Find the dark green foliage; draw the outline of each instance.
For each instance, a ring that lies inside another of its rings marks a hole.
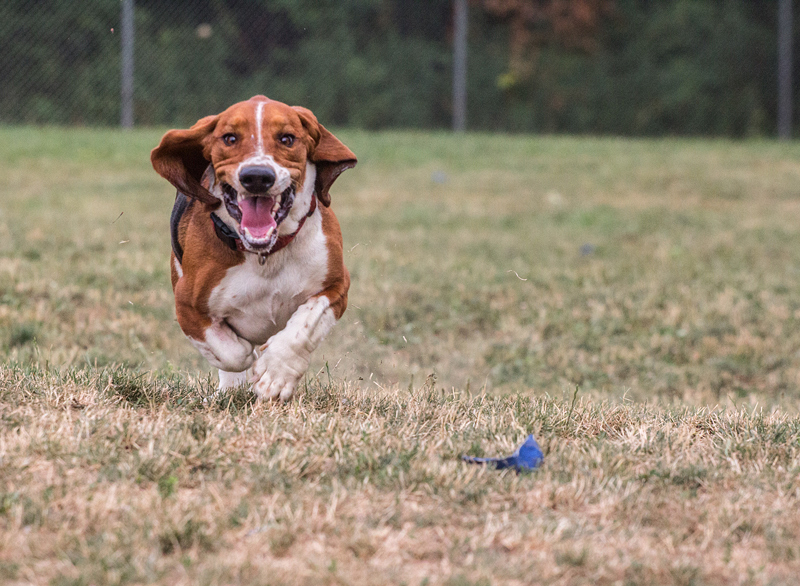
[[[752,0],[729,0],[722,2],[695,0],[644,2],[636,0],[619,0],[618,19],[608,30],[601,50],[591,59],[593,71],[586,73],[599,90],[593,96],[586,91],[586,118],[594,130],[641,134],[706,134],[736,136],[770,133],[774,124],[776,50],[776,27],[774,10]]]
[[[112,0],[86,0],[80,3],[80,9],[73,3],[56,0],[40,0],[34,4],[26,0],[6,0],[0,4],[0,76],[0,122],[38,122],[83,124],[115,121],[118,116],[118,102],[108,97],[119,95],[119,38],[111,33],[111,28],[118,26],[119,2]]]
[[[186,125],[257,93],[311,108],[325,124],[376,128],[393,127],[448,128],[451,116],[451,0],[299,0],[194,0],[177,4],[160,0],[137,0],[135,117],[138,124]],[[530,77],[518,79],[508,72],[508,24],[487,15],[476,3],[470,10],[468,77],[469,126],[473,129],[578,133],[758,135],[773,133],[776,113],[776,8],[756,0],[655,0],[616,0],[614,13],[603,21],[594,51],[587,53],[550,44],[532,53]],[[6,0],[0,7],[0,80],[0,123],[116,124],[119,117],[120,41],[118,0],[86,0],[78,4],[48,0]]]

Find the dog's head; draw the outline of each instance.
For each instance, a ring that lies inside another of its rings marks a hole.
[[[254,251],[271,250],[277,237],[278,226],[291,211],[295,194],[304,188],[310,163],[314,166],[314,190],[322,205],[330,206],[329,189],[340,173],[356,164],[356,157],[349,149],[319,123],[312,112],[302,107],[291,107],[263,96],[257,96],[247,101],[235,104],[220,114],[203,118],[188,130],[170,130],[150,155],[154,169],[183,193],[209,204],[223,203],[232,218],[239,223],[239,232],[246,247]]]

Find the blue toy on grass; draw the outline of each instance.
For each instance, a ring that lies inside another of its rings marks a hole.
[[[529,471],[538,467],[543,461],[543,454],[532,433],[526,439],[524,443],[510,456],[503,458],[481,458],[463,455],[462,458],[465,462],[477,464],[494,464],[497,469],[514,468],[517,472],[524,471]]]

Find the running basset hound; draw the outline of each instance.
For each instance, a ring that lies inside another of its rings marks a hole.
[[[330,206],[329,189],[339,174],[357,163],[355,155],[318,122],[313,112],[258,96],[236,104],[220,114],[203,118],[188,130],[170,130],[150,155],[154,169],[178,189],[170,223],[172,240],[171,271],[178,324],[195,347],[219,371],[220,391],[252,381],[257,397],[288,400],[309,365],[310,356],[346,309],[350,276],[343,263],[342,237],[339,224]]]

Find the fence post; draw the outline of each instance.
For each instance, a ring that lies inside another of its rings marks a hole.
[[[454,0],[454,32],[453,71],[453,131],[462,133],[466,127],[467,59],[467,43],[468,15],[467,0]]]
[[[781,140],[787,140],[791,138],[792,130],[792,45],[793,30],[792,0],[779,0],[778,7],[778,135]]]
[[[125,129],[131,129],[134,123],[133,108],[134,68],[134,0],[121,0],[121,82],[121,126]]]

